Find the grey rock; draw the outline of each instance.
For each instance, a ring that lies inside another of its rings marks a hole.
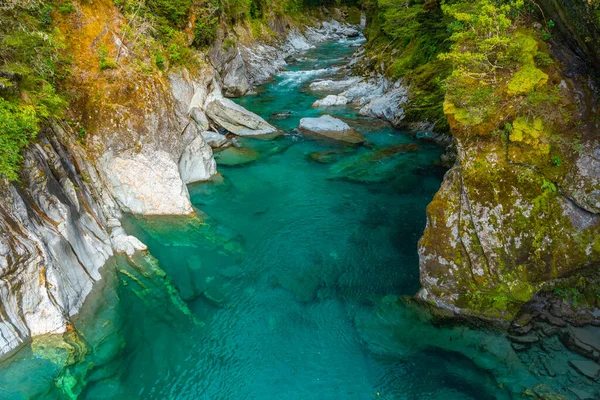
[[[576,371],[583,375],[589,377],[587,378],[597,380],[600,373],[600,365],[592,361],[588,360],[572,360],[568,362]]]

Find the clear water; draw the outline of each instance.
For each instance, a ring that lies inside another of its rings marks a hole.
[[[59,347],[33,342],[0,368],[0,398],[173,399],[505,399],[536,383],[502,336],[458,326],[435,326],[425,312],[401,296],[411,296],[419,289],[417,243],[425,225],[425,208],[440,184],[443,172],[434,165],[442,151],[378,121],[362,118],[350,107],[329,108],[329,113],[343,117],[366,136],[371,145],[353,150],[304,138],[293,131],[301,117],[317,115],[323,111],[310,106],[319,97],[305,90],[312,80],[338,74],[355,48],[356,42],[326,43],[309,52],[255,94],[238,101],[268,119],[274,112],[291,111],[290,119],[272,121],[287,134],[272,141],[240,139],[245,154],[230,153],[219,154],[221,181],[189,187],[198,218],[126,218],[124,227],[148,245],[151,255],[138,255],[133,261],[118,257],[104,270],[104,276],[75,322],[76,331]],[[414,146],[395,147],[403,151],[385,151],[401,144]]]

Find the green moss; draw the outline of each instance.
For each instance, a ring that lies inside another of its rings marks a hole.
[[[510,95],[519,95],[528,94],[541,86],[545,85],[548,80],[548,75],[534,66],[535,65],[526,65],[520,69],[517,73],[514,74],[507,87],[507,93]]]

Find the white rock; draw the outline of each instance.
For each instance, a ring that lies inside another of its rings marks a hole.
[[[206,115],[220,126],[237,135],[242,136],[248,136],[269,134],[277,131],[277,129],[265,121],[263,118],[228,99],[223,97],[219,91],[215,90],[207,97],[205,108]]]
[[[343,121],[333,117],[329,115],[325,115],[317,118],[302,118],[300,121],[299,128],[313,132],[332,131],[338,131],[338,132],[350,130],[352,129],[347,123]]]
[[[214,149],[216,148],[220,148],[224,146],[229,142],[226,136],[211,130],[207,130],[200,133],[206,143]]]
[[[100,163],[112,187],[114,197],[124,210],[135,214],[146,215],[188,215],[194,213],[189,197],[188,191],[181,178],[178,167],[169,154],[163,151],[155,151],[148,155],[141,153],[128,155],[122,154],[113,158],[111,154],[105,154]]]
[[[184,150],[179,162],[179,169],[183,183],[187,184],[195,182],[210,180],[217,172],[216,164],[211,147],[205,142],[202,135],[198,135]]]
[[[190,111],[189,115],[196,124],[199,130],[201,131],[205,131],[209,129],[210,129],[209,123],[208,119],[203,111],[198,107],[193,107]]]
[[[310,135],[316,136],[322,139],[332,140],[338,142],[351,145],[358,145],[365,142],[364,137],[357,131],[353,129],[345,122],[327,115],[325,115],[318,118],[304,118],[300,120],[299,130]]]
[[[382,95],[384,90],[382,84],[378,84],[373,82],[368,82],[364,81],[352,85],[348,89],[341,93],[341,95],[349,99],[351,103],[365,104],[369,102],[373,99],[377,97]]]
[[[111,233],[111,242],[115,251],[127,254],[130,257],[134,255],[136,251],[143,251],[147,250],[147,246],[135,237],[126,234],[122,227],[118,227],[113,229]]]
[[[401,121],[404,116],[404,111],[402,105],[408,101],[406,88],[402,87],[396,88],[389,91],[382,96],[374,98],[361,109],[358,113],[361,115],[384,119],[395,124]]]
[[[313,103],[313,107],[318,107],[339,106],[348,104],[349,100],[346,97],[338,95],[329,95],[323,99],[318,100]]]

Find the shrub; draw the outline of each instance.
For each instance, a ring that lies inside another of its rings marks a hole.
[[[19,106],[9,103],[0,97],[0,173],[10,180],[13,181],[18,179],[18,173],[22,160],[22,151],[36,135],[39,127],[35,109],[31,106]]]

